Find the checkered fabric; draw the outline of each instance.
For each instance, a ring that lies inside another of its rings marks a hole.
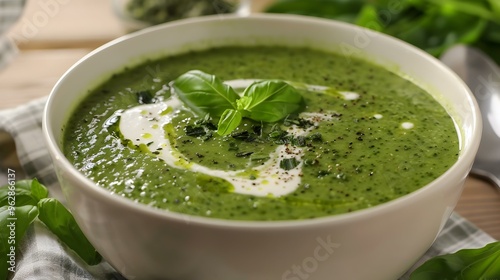
[[[105,262],[93,267],[89,267],[63,245],[41,223],[35,223],[28,231],[19,252],[20,259],[17,272],[12,278],[17,280],[34,279],[49,279],[53,280],[62,279],[124,279],[121,275],[117,273]],[[49,188],[50,195],[61,198],[61,192],[54,173],[48,153],[44,145],[41,128],[42,113],[45,102],[45,98],[14,109],[4,111],[0,111],[0,140],[3,131],[4,139],[10,139],[15,142],[16,151],[22,169],[28,177],[36,177]],[[437,240],[424,256],[415,264],[414,269],[433,256],[451,253],[464,248],[479,248],[495,240],[494,239],[454,212],[450,218]],[[14,146],[6,141],[0,142],[0,150]],[[409,272],[401,278],[402,279],[409,279]],[[5,172],[7,167],[1,169]],[[9,137],[5,137],[8,133]]]

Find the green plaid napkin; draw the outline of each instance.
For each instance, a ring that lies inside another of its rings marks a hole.
[[[1,171],[6,172],[7,168],[14,168],[17,173],[23,171],[28,178],[36,177],[49,188],[50,195],[62,199],[60,189],[47,151],[42,137],[41,122],[43,109],[46,98],[34,101],[21,107],[0,112],[0,153],[4,159],[0,158]],[[121,275],[114,271],[110,265],[105,262],[93,267],[88,266],[57,240],[42,224],[36,223],[28,231],[20,249],[18,267],[13,279],[99,279],[124,279]],[[419,261],[415,264],[414,269],[433,256],[454,252],[464,248],[479,248],[495,240],[494,239],[454,212],[447,222],[445,227],[433,245]],[[19,165],[13,161],[6,163],[5,158],[11,158],[10,153],[16,153],[19,160]],[[401,278],[402,279],[409,279],[409,272]],[[7,150],[9,146],[13,148],[14,141],[16,149]]]

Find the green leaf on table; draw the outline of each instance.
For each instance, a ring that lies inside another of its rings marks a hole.
[[[102,259],[100,255],[91,244],[80,229],[71,213],[58,201],[53,198],[45,198],[38,201],[39,213],[39,219],[62,241],[71,249],[77,253],[88,265],[97,265]]]
[[[208,74],[198,70],[192,70],[178,77],[174,82],[173,86],[175,91],[181,100],[198,115],[203,116],[207,114],[218,117],[222,115],[226,109],[236,109],[236,101],[239,97],[237,93],[230,86],[223,83],[220,79],[213,75]]]
[[[90,265],[98,264],[101,258],[80,230],[73,217],[60,202],[53,198],[47,198],[48,194],[47,188],[41,184],[35,179],[31,180],[22,180],[0,187],[0,228],[5,229],[7,233],[0,235],[0,280],[6,279],[8,272],[16,268],[10,268],[9,262],[11,255],[16,254],[16,249],[31,223],[38,217],[46,226]]]
[[[36,179],[32,179],[34,180],[25,180],[27,181],[31,181],[30,186],[32,196],[38,201],[44,198],[47,198],[48,196],[48,191],[46,187],[39,183],[40,182]]]
[[[5,234],[0,234],[0,279],[6,279],[9,272],[14,272],[16,268],[15,266],[19,261],[17,253],[17,249],[28,228],[37,216],[38,214],[38,210],[36,206],[30,205],[18,206],[20,207],[4,206],[0,207],[0,227]],[[11,257],[13,261],[11,263]]]
[[[0,187],[0,227],[5,234],[0,234],[0,279],[5,279],[9,271],[16,269],[9,262],[11,257],[16,258],[16,250],[27,229],[37,216],[38,214],[37,204],[39,196],[43,196],[44,190],[35,184],[40,184],[35,180],[20,180],[18,181],[10,181],[7,185]],[[18,263],[15,259],[12,264]]]
[[[288,115],[300,109],[303,104],[303,100],[301,94],[292,86],[285,82],[276,80],[267,80],[253,83],[243,91],[243,97],[248,97],[250,100],[244,104],[243,110],[249,112],[248,117],[253,120],[268,122],[275,122],[284,118]]]
[[[414,271],[411,275],[410,280],[428,280],[455,279],[459,280],[476,279],[497,279],[500,275],[500,242],[493,242],[482,248],[476,249],[466,249],[455,252],[457,253],[434,257],[426,262]]]
[[[226,110],[222,115],[219,121],[217,133],[222,136],[228,135],[229,134],[235,129],[236,129],[241,122],[242,120],[242,116],[241,112],[236,110],[230,109],[226,109]]]
[[[35,179],[31,180],[22,180],[16,181],[13,185],[9,184],[0,188],[0,206],[13,206],[36,205],[39,200],[48,196],[48,190]]]
[[[0,188],[0,207],[5,206],[16,206],[33,205],[37,205],[37,200],[32,196],[31,191],[21,188],[17,188],[13,186],[8,185]]]

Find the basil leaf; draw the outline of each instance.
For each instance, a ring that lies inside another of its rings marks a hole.
[[[101,262],[101,257],[85,236],[77,224],[73,216],[60,202],[53,198],[45,198],[38,201],[39,213],[39,219],[62,241],[70,248],[74,251],[89,265],[95,265]]]
[[[0,188],[0,206],[15,206],[17,207],[27,205],[32,205],[36,206],[39,200],[48,196],[48,192],[46,188],[42,185],[35,179],[31,180],[24,180],[16,181],[14,185],[6,185]]]
[[[35,179],[18,181],[13,185],[7,185],[0,188],[0,227],[7,230],[11,228],[15,234],[8,233],[0,235],[0,279],[5,279],[9,271],[15,270],[15,267],[11,267],[18,261],[13,261],[11,266],[9,262],[11,257],[15,259],[15,253],[20,241],[24,235],[28,227],[34,220],[38,216],[45,225],[65,243],[86,261],[90,265],[99,263],[101,258],[80,230],[73,217],[64,207],[61,203],[52,198],[47,198],[48,194],[48,189]]]
[[[500,242],[495,242],[489,244],[482,248],[476,249],[464,249],[452,254],[435,257],[426,262],[414,271],[411,275],[410,280],[454,279],[462,280],[469,279],[496,279],[500,274],[500,267],[498,264],[500,261]]]
[[[19,206],[21,207],[4,206],[0,207],[0,227],[2,230],[2,234],[0,234],[0,279],[7,279],[8,272],[14,272],[16,268],[16,264],[20,261],[16,251],[22,238],[24,237],[27,229],[38,215],[38,210],[36,206],[31,205]]]
[[[245,102],[243,109],[249,112],[248,117],[255,121],[274,122],[279,121],[288,115],[298,110],[303,104],[303,100],[301,95],[294,87],[283,81],[272,80],[255,82],[247,88],[246,88],[243,94],[244,98],[249,96],[250,100]]]
[[[222,136],[228,135],[229,134],[235,129],[236,129],[241,122],[242,120],[242,115],[239,111],[231,109],[226,109],[219,120],[217,133]]]
[[[46,187],[39,183],[37,179],[32,179],[31,182],[30,187],[32,196],[38,201],[44,198],[47,198],[48,196],[48,191]],[[31,180],[26,180],[29,181]]]
[[[174,90],[182,101],[197,114],[201,116],[208,114],[212,116],[218,117],[222,115],[226,109],[236,109],[236,101],[240,96],[229,86],[223,83],[220,79],[213,75],[208,74],[198,70],[192,70],[180,76],[174,81],[173,86]]]
[[[9,186],[4,186],[0,188],[0,206],[10,206],[15,207],[13,206],[36,205],[38,201],[32,196],[31,191],[21,188],[17,188],[14,184],[14,186],[7,185]]]

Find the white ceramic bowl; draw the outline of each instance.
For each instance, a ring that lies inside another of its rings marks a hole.
[[[298,16],[280,15],[257,15],[244,18],[232,16],[223,17],[217,16],[181,21],[151,28],[116,40],[96,50],[75,64],[59,81],[52,91],[46,107],[43,124],[45,137],[62,187],[70,208],[86,236],[110,264],[129,279],[228,279],[232,280],[313,279],[385,280],[398,278],[430,247],[456,204],[477,150],[480,139],[481,125],[478,108],[468,88],[456,75],[431,56],[405,43],[384,35],[339,22]],[[405,74],[433,94],[447,108],[457,124],[461,146],[459,159],[447,172],[426,186],[408,195],[381,205],[347,214],[309,220],[273,222],[250,222],[230,221],[197,217],[157,210],[109,193],[96,185],[72,167],[61,151],[62,130],[75,105],[85,96],[89,88],[101,82],[115,70],[139,62],[147,57],[180,52],[184,47],[215,46],[238,43],[245,44],[279,43],[294,46],[310,45],[343,53],[347,59],[351,56],[363,56]]]

